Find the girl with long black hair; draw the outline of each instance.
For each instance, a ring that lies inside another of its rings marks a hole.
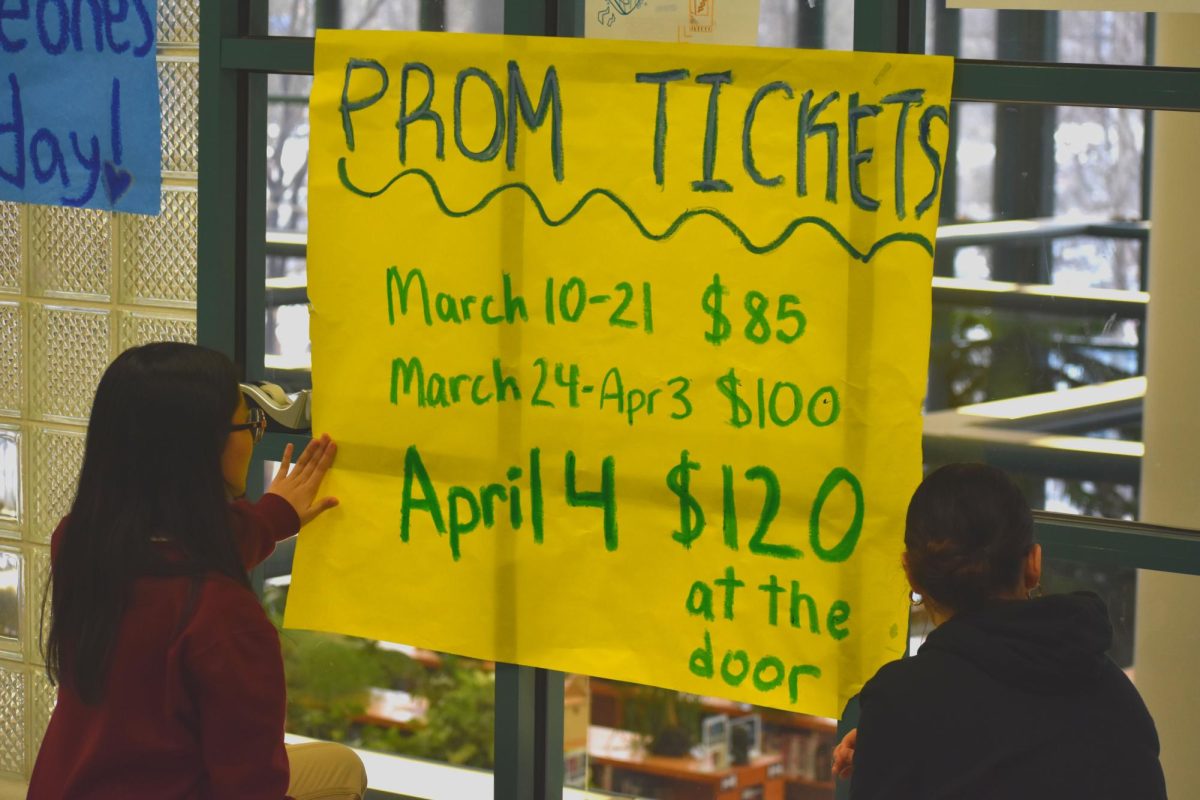
[[[251,590],[246,571],[264,560],[279,542],[337,503],[319,495],[321,480],[333,462],[336,446],[327,436],[311,441],[294,465],[289,444],[280,471],[259,503],[243,501],[250,456],[266,425],[260,411],[247,408],[239,390],[234,365],[218,352],[187,344],[157,343],[126,350],[110,365],[98,384],[88,428],[85,453],[73,506],[52,537],[51,623],[43,644],[48,674],[59,690],[56,705],[31,778],[29,798],[282,800],[286,795],[357,798],[365,791],[365,774],[354,752],[336,745],[292,751],[283,745],[285,690],[278,637]]]

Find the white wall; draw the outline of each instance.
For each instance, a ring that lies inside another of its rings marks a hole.
[[[1150,256],[1150,304],[1148,330],[1148,385],[1144,435],[1146,454],[1142,469],[1141,521],[1200,529],[1200,249],[1196,245],[1200,208],[1200,112],[1155,112],[1154,127]],[[1160,737],[1169,795],[1174,798],[1200,798],[1200,760],[1195,756],[1200,730],[1200,577],[1144,572],[1139,575],[1135,653],[1136,682],[1155,719]],[[1167,66],[1200,66],[1200,14],[1177,14],[1158,17],[1158,63]]]

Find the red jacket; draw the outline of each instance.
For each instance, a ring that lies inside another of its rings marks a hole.
[[[100,705],[87,707],[69,687],[59,687],[57,701],[31,777],[29,800],[283,800],[288,786],[289,768],[283,740],[286,697],[279,638],[255,595],[225,576],[205,577],[191,619],[178,631],[192,581],[187,577],[143,577],[136,580],[121,626]],[[279,541],[297,533],[300,521],[291,506],[277,495],[267,494],[256,504],[237,502],[232,505],[238,546],[247,570],[264,560]],[[61,523],[51,542],[53,559],[63,527]]]

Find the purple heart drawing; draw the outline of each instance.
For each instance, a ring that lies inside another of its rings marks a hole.
[[[104,165],[104,173],[103,178],[105,189],[111,205],[115,205],[119,198],[127,192],[133,181],[133,175],[128,171],[107,161]]]

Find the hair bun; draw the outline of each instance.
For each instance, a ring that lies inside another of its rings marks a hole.
[[[978,607],[990,598],[1007,594],[1015,588],[1020,579],[1023,561],[1033,544],[1031,512],[1021,492],[1002,471],[984,464],[951,464],[928,475],[914,494],[908,510],[905,533],[906,555],[910,579],[920,592],[945,608],[960,611]]]

